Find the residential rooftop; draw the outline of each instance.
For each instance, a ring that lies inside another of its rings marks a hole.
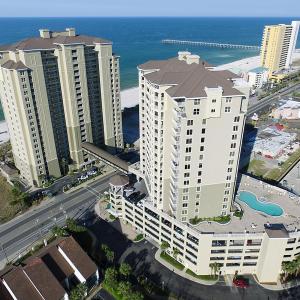
[[[6,45],[0,45],[0,52],[15,51],[21,50],[25,51],[36,50],[42,50],[59,48],[59,45],[82,44],[88,46],[93,46],[96,44],[111,44],[111,42],[105,39],[90,36],[82,35],[77,35],[74,28],[66,28],[66,31],[62,32],[53,32],[47,29],[40,29],[40,37],[34,37],[23,40],[12,44]]]
[[[179,52],[178,57],[173,58],[166,60],[150,61],[138,66],[138,69],[148,72],[143,76],[149,81],[154,84],[161,85],[171,85],[166,91],[171,97],[178,98],[182,97],[189,98],[207,97],[206,88],[215,88],[222,87],[223,91],[223,96],[237,96],[235,95],[243,96],[243,93],[236,88],[234,80],[241,78],[237,75],[227,70],[221,70],[217,71],[213,69],[213,67],[196,55],[192,55],[188,52]]]

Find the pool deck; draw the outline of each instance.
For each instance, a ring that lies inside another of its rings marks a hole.
[[[236,197],[236,202],[241,206],[244,212],[242,219],[233,216],[231,220],[228,224],[224,225],[213,222],[203,222],[195,226],[189,225],[201,232],[231,233],[243,233],[246,231],[252,233],[265,232],[264,226],[267,222],[272,223],[283,223],[288,231],[293,231],[297,228],[300,228],[300,197],[293,197],[293,200],[287,191],[260,181],[245,175],[243,175],[239,186],[239,191],[248,191],[254,193],[259,199],[263,197],[265,201],[279,205],[284,211],[281,217],[273,217],[252,209],[246,204],[240,201]]]

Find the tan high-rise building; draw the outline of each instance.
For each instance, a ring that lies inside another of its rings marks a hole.
[[[64,171],[66,164],[71,164],[76,169],[89,162],[88,154],[84,153],[81,147],[81,142],[89,142],[101,147],[106,147],[109,151],[123,147],[120,94],[119,57],[112,53],[112,42],[98,38],[76,34],[74,28],[69,28],[64,32],[52,32],[46,29],[40,30],[40,37],[26,39],[11,45],[0,47],[0,96],[6,120],[8,124],[16,167],[20,170],[21,177],[31,184],[40,184],[45,177],[60,177]]]
[[[140,170],[144,177],[147,189],[155,207],[170,213],[183,222],[187,222],[193,218],[209,217],[227,215],[230,211],[233,199],[246,111],[248,103],[249,87],[237,85],[240,79],[235,80],[238,76],[228,71],[215,71],[196,55],[192,55],[188,52],[179,52],[179,57],[163,61],[151,61],[139,66],[140,100]]]
[[[265,26],[262,43],[261,54],[261,66],[268,68],[270,73],[276,72],[285,69],[289,69],[292,63],[292,56],[296,45],[299,28],[299,21],[293,21],[291,25],[287,25],[283,24]]]

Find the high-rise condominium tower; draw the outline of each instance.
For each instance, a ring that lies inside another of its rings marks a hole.
[[[140,170],[144,176],[146,185],[154,206],[170,213],[183,222],[196,217],[210,217],[228,214],[233,200],[245,117],[248,101],[249,88],[244,85],[239,85],[240,79],[236,79],[238,76],[228,71],[215,71],[196,55],[192,55],[188,52],[179,52],[179,57],[163,61],[151,61],[139,66],[140,106]]]
[[[16,166],[20,171],[21,176],[31,184],[40,184],[44,177],[54,176],[59,177],[63,173],[65,164],[72,164],[76,169],[89,161],[88,155],[82,151],[81,142],[88,142],[111,149],[123,148],[120,96],[119,57],[112,53],[112,42],[94,37],[75,34],[75,29],[69,28],[64,32],[52,32],[46,29],[40,30],[40,37],[27,39],[11,45],[0,47],[0,96],[11,138],[12,148]]]
[[[298,34],[300,21],[293,21],[291,25],[287,25],[283,24],[265,26],[262,43],[261,54],[261,62],[262,66],[268,68],[271,73],[279,71],[283,69],[289,69],[292,63],[292,56],[296,45]]]

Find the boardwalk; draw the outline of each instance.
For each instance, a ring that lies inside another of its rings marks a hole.
[[[260,46],[244,45],[233,44],[221,43],[216,43],[200,41],[196,41],[180,40],[169,39],[165,39],[161,41],[164,44],[180,44],[196,46],[212,47],[221,48],[243,49],[252,50],[256,50],[256,51],[260,50]]]

